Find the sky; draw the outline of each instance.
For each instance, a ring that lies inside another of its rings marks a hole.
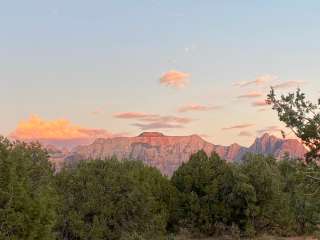
[[[263,103],[271,86],[275,87],[278,93],[286,93],[300,87],[310,99],[316,100],[320,92],[320,14],[320,2],[315,0],[300,1],[286,0],[255,1],[175,0],[93,0],[17,1],[1,1],[0,16],[0,105],[1,112],[0,134],[20,139],[91,140],[97,137],[134,136],[144,131],[158,131],[168,135],[185,135],[198,134],[210,142],[225,145],[237,142],[243,145],[249,145],[255,137],[267,132],[278,134],[280,129],[286,130],[277,118],[276,113]]]

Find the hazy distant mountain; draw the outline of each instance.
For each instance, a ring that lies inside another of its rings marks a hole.
[[[68,149],[64,147],[65,148],[60,148],[55,145],[49,144],[44,147],[47,151],[50,156],[50,160],[54,163],[57,170],[59,170],[63,165],[64,161],[66,157],[69,153],[69,151]]]
[[[197,135],[185,136],[166,136],[161,133],[153,132],[147,132],[135,137],[121,137],[106,139],[97,139],[91,145],[77,147],[66,157],[66,161],[75,161],[83,159],[101,159],[116,156],[120,159],[129,158],[141,160],[148,165],[156,167],[163,173],[170,176],[182,163],[188,161],[190,155],[202,149],[208,154],[214,151],[223,158],[229,161],[236,161],[241,159],[245,153],[249,152],[274,155],[275,157],[280,158],[286,153],[293,157],[303,158],[306,151],[303,145],[296,140],[286,140],[277,138],[266,134],[261,137],[256,139],[252,146],[248,148],[235,144],[228,146],[223,146],[215,145],[206,141]]]
[[[294,139],[280,139],[274,136],[270,136],[269,134],[265,134],[261,137],[256,139],[254,143],[250,146],[249,151],[250,152],[268,155],[272,155],[276,157],[276,158],[280,158],[282,157],[287,153],[290,157],[295,158],[293,157],[303,158],[306,152],[306,149],[298,140]]]

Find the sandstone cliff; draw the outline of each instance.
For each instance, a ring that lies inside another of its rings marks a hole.
[[[143,133],[136,137],[121,137],[106,139],[97,139],[91,145],[77,147],[66,157],[66,161],[73,161],[91,159],[103,159],[115,156],[119,159],[136,159],[141,160],[148,165],[156,167],[163,173],[170,176],[182,163],[188,161],[190,155],[202,149],[208,154],[215,152],[228,161],[234,161],[241,160],[244,154],[248,152],[273,155],[280,159],[286,152],[292,157],[297,157],[302,158],[307,150],[296,140],[284,140],[265,134],[261,138],[257,138],[252,146],[248,148],[235,144],[228,146],[223,146],[215,145],[206,141],[197,135],[185,136],[166,136],[160,133],[154,132],[148,133]]]

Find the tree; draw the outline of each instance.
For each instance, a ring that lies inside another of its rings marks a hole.
[[[17,142],[11,142],[5,138],[0,138],[0,239],[17,240],[21,239],[32,240],[41,240],[54,239],[53,228],[56,218],[55,208],[57,199],[53,183],[53,168],[49,162],[47,153],[43,150],[39,144],[29,144]]]
[[[271,88],[267,101],[278,114],[280,121],[284,122],[286,126],[290,128],[297,137],[301,139],[304,144],[308,147],[309,151],[306,155],[306,162],[316,161],[320,161],[320,98],[317,104],[311,103],[313,102],[307,100],[305,94],[299,89],[294,93],[290,93],[287,95],[283,95],[279,98],[277,97],[273,88]]]
[[[308,234],[316,231],[320,222],[320,194],[317,182],[311,181],[309,180],[313,180],[306,176],[305,172],[307,171],[308,166],[302,162],[298,160],[284,159],[278,162],[278,167],[281,173],[283,185],[283,191],[287,196],[289,201],[289,205],[294,216],[293,220],[292,225],[296,234]],[[320,167],[313,163],[309,163],[314,164],[318,172]]]
[[[249,178],[249,183],[253,186],[256,196],[255,209],[255,213],[252,219],[252,224],[257,232],[264,232],[285,235],[292,231],[291,228],[292,224],[293,214],[289,206],[289,200],[287,196],[283,191],[283,183],[280,171],[277,164],[277,160],[271,156],[267,156],[252,154],[247,154],[240,165],[240,171]]]
[[[65,168],[57,177],[57,184],[59,193],[61,197],[61,207],[59,211],[59,222],[57,228],[60,239],[74,239],[78,240],[87,239],[103,240],[134,239],[158,239],[164,236],[171,219],[170,211],[174,208],[175,194],[175,190],[171,185],[168,179],[162,176],[160,172],[153,168],[145,166],[140,162],[136,161],[119,161],[115,159],[82,161],[71,168]]]
[[[239,171],[237,167],[233,166],[222,159],[216,154],[212,154],[209,158],[203,150],[191,156],[189,161],[180,166],[173,176],[171,181],[180,192],[179,221],[181,227],[187,228],[193,232],[211,235],[216,235],[221,233],[221,228],[229,228],[234,225],[245,231],[251,227],[249,219],[254,210],[255,194],[253,186],[248,183],[249,179]]]

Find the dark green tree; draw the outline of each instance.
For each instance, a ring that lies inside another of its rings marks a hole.
[[[187,163],[184,163],[174,174],[172,178],[172,182],[180,192],[180,204],[179,211],[180,226],[187,228],[192,231],[209,235],[220,234],[223,227],[227,228],[234,225],[238,226],[241,230],[245,231],[251,228],[250,217],[254,211],[254,205],[256,198],[253,186],[249,184],[249,179],[235,167],[223,160],[216,154],[212,154],[209,158],[204,151],[200,151],[192,155]]]
[[[240,166],[240,171],[249,178],[249,183],[253,186],[256,195],[255,210],[255,215],[252,219],[254,227],[257,232],[262,232],[273,233],[283,235],[290,234],[292,231],[291,227],[293,219],[293,214],[289,206],[289,200],[287,195],[283,191],[283,183],[280,171],[277,164],[277,160],[271,156],[267,156],[251,154],[247,154],[244,158]]]
[[[54,235],[52,231],[56,218],[55,209],[57,200],[53,183],[53,169],[48,160],[47,153],[41,149],[40,144],[28,144],[17,142],[11,142],[5,138],[0,138],[0,239],[17,240],[25,239],[26,240],[39,240],[54,239]]]
[[[140,162],[134,161],[119,161],[115,159],[109,159],[104,161],[98,160],[81,162],[71,168],[64,169],[57,177],[57,184],[61,199],[61,207],[59,211],[60,220],[57,229],[60,239],[75,239],[80,240],[85,239],[100,240],[129,239],[137,237],[137,239],[159,239],[165,235],[168,225],[173,221],[171,217],[171,209],[175,208],[176,192],[168,180],[156,169],[145,166]]]
[[[289,205],[294,215],[292,225],[296,234],[302,234],[311,233],[315,231],[320,223],[320,195],[318,183],[306,176],[305,172],[309,171],[308,170],[309,166],[298,160],[286,159],[278,162],[279,169],[281,173],[283,184],[283,191],[287,196],[289,201]],[[315,165],[314,168],[319,172],[319,167],[314,163],[309,163]]]

